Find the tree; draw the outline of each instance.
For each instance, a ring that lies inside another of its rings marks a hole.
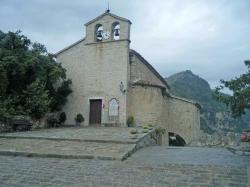
[[[35,118],[40,118],[47,112],[60,110],[67,100],[67,96],[73,91],[70,89],[71,81],[66,76],[66,70],[60,65],[62,64],[56,62],[54,57],[52,54],[48,53],[44,45],[37,43],[32,43],[26,36],[22,35],[20,31],[4,33],[0,30],[0,108],[1,106],[0,117],[3,117],[7,115],[29,115]]]
[[[222,80],[221,81],[221,85],[215,89],[215,98],[224,103],[228,106],[229,106],[232,112],[232,117],[237,117],[245,114],[246,110],[250,108],[250,61],[245,61],[245,65],[247,66],[247,72],[244,74],[240,75],[240,77],[237,77],[228,81]],[[233,92],[233,95],[227,95],[222,93],[221,90],[225,88],[227,88]]]

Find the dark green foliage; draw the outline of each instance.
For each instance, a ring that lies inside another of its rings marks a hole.
[[[66,119],[66,114],[67,113],[64,112],[60,113],[59,118],[60,125],[61,124],[62,124],[66,121],[67,117]]]
[[[208,133],[213,133],[216,125],[221,124],[225,124],[235,128],[240,131],[242,128],[246,128],[248,124],[247,124],[250,118],[249,114],[242,117],[242,119],[232,119],[228,113],[228,109],[225,104],[217,101],[213,96],[213,92],[210,87],[207,81],[194,74],[190,70],[184,71],[173,75],[167,78],[166,79],[170,86],[171,87],[170,92],[175,95],[181,97],[196,101],[200,103],[202,107],[201,112],[201,129]],[[218,121],[218,118],[216,118],[216,113],[223,113],[226,115],[221,118],[221,121]]]
[[[52,114],[53,115],[49,115],[47,119],[47,126],[51,128],[60,126],[58,117],[57,116]]]
[[[47,112],[59,110],[67,102],[67,97],[71,92],[70,86],[72,82],[66,78],[66,70],[62,67],[60,63],[56,63],[54,56],[48,53],[44,45],[37,43],[33,43],[19,31],[4,33],[0,31],[0,117],[4,117],[14,115],[29,115],[35,118],[40,118]]]
[[[67,96],[73,91],[70,88],[71,83],[72,85],[72,81],[70,80],[66,80],[62,82],[60,87],[58,88],[56,92],[52,92],[55,93],[51,95],[53,99],[52,98],[51,107],[52,111],[56,111],[61,110],[61,108],[67,101]]]
[[[129,116],[127,120],[127,123],[128,127],[132,127],[135,126],[135,121],[133,116]]]
[[[215,130],[211,128],[211,127],[207,125],[206,120],[204,118],[200,118],[200,129],[209,134],[213,134],[215,131]]]
[[[221,80],[221,85],[215,89],[215,97],[220,101],[224,103],[228,106],[229,106],[232,112],[232,116],[234,117],[241,116],[246,113],[246,109],[250,109],[250,61],[245,61],[245,65],[247,66],[247,72],[239,77],[229,80],[230,81]],[[232,96],[221,93],[221,90],[225,88],[227,88],[233,92]]]
[[[24,114],[28,114],[31,115],[32,118],[38,119],[42,117],[48,110],[49,112],[50,101],[49,94],[48,96],[49,91],[45,89],[45,85],[42,82],[38,81],[34,81],[34,82],[28,85],[25,91],[24,89],[20,96],[20,101],[18,102],[20,110],[20,113],[22,109]]]
[[[82,114],[80,113],[78,113],[75,118],[75,121],[79,123],[84,122],[84,118]]]

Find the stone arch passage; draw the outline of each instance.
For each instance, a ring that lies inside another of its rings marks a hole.
[[[170,132],[168,133],[169,137],[169,146],[184,146],[186,145],[186,141],[178,134],[176,133]]]

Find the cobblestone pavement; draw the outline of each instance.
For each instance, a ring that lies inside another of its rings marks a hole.
[[[218,186],[226,186],[249,187],[249,174],[247,174],[247,168],[250,162],[250,157],[246,157],[238,156],[224,149],[194,148],[183,148],[169,149],[166,147],[161,147],[155,146],[137,152],[127,160],[123,162],[119,161],[89,160],[42,158],[36,158],[0,156],[0,186],[100,186],[111,187],[109,186],[130,187],[134,186],[143,187],[149,187],[153,186],[157,187],[174,186],[178,187],[185,186],[207,186],[211,187]]]
[[[226,149],[220,148],[211,148],[189,147],[168,147],[154,146],[152,147],[148,147],[141,150],[133,156],[132,162],[152,164],[155,165],[167,163],[168,164],[176,164],[209,165],[215,165],[227,167],[227,166],[234,167],[244,167],[247,163],[250,167],[250,156],[240,156],[232,153]]]
[[[145,135],[144,133],[138,134],[138,139],[133,139],[129,138],[131,137],[130,130],[133,128],[117,127],[86,127],[82,128],[76,127],[69,127],[67,128],[48,129],[33,131],[20,132],[12,133],[4,133],[0,134],[0,137],[10,137],[31,138],[58,139],[62,139],[67,140],[65,139],[82,140],[107,141],[111,142],[111,141],[115,142],[132,143],[136,142],[137,140]],[[142,128],[138,130],[142,130]]]

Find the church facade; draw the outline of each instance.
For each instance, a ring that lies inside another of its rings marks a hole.
[[[83,114],[85,121],[83,125],[88,126],[104,125],[115,126],[126,126],[128,117],[133,116],[137,125],[148,125],[161,126],[169,132],[178,133],[188,142],[197,137],[198,137],[200,129],[200,107],[198,103],[174,96],[169,93],[170,87],[164,78],[138,53],[134,50],[130,49],[130,33],[131,21],[106,11],[105,13],[92,20],[85,24],[86,30],[86,37],[63,49],[56,54],[57,59],[67,71],[67,75],[72,81],[72,87],[73,93],[68,97],[68,101],[63,109],[66,112],[67,118],[66,124],[74,124],[74,118],[79,113]]]

